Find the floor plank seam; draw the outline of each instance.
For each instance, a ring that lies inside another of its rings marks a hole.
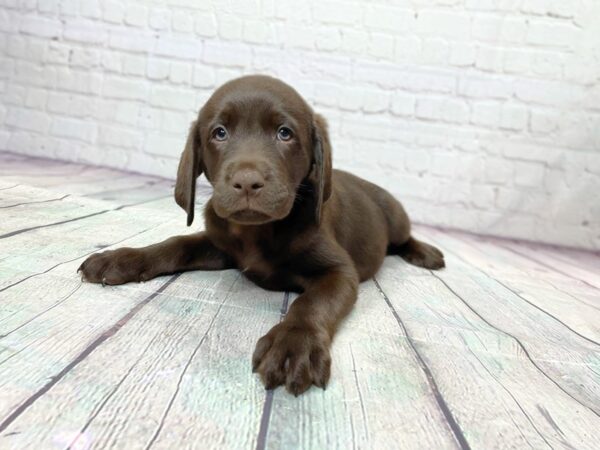
[[[441,278],[432,271],[431,270],[432,275],[445,285],[448,290],[454,295],[470,310],[481,320],[489,326],[508,337],[513,339],[524,353],[526,357],[537,370],[546,378],[550,381],[569,397],[581,406],[600,418],[600,413],[593,408],[585,404],[568,391],[559,383],[547,374],[535,361],[531,356],[519,338],[495,326],[488,321],[481,315],[461,296],[456,292]]]
[[[212,328],[212,327],[222,308],[230,297],[232,288],[239,280],[241,276],[241,272],[235,279],[229,288],[227,293],[211,320],[207,328],[202,337],[192,352],[178,378],[175,390],[168,403],[162,416],[158,426],[149,441],[144,448],[148,450],[153,446],[163,429],[165,421],[180,390],[182,381],[188,369]]]
[[[117,332],[133,317],[145,306],[152,300],[159,295],[173,282],[181,275],[177,274],[170,278],[158,289],[151,295],[141,301],[126,314],[121,318],[110,328],[101,334],[57,374],[51,377],[50,381],[22,403],[7,417],[0,423],[0,433],[4,431],[11,424],[25,411],[62,379],[68,373],[85,359],[103,343]]]
[[[450,430],[462,450],[470,450],[470,446],[457,422],[440,392],[436,382],[428,366],[418,351],[408,332],[407,328],[389,299],[374,276],[373,281],[397,322],[405,334],[406,339],[414,354],[418,363],[425,375],[429,386],[432,392],[440,411],[443,415]]]
[[[257,437],[257,441],[256,450],[264,450],[266,447],[267,438],[272,409],[273,399],[275,389],[266,390],[265,399],[261,416],[260,425]],[[284,294],[282,305],[280,312],[280,318],[279,323],[283,320],[288,311],[290,294],[287,290]]]

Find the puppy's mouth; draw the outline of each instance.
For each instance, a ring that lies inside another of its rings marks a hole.
[[[273,220],[272,217],[262,212],[248,208],[233,212],[228,218],[229,220],[239,224],[250,225],[258,225],[266,223]]]

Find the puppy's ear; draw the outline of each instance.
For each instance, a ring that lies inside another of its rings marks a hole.
[[[182,153],[178,168],[175,190],[175,199],[178,205],[184,209],[187,213],[187,225],[190,226],[194,218],[194,211],[196,182],[197,178],[201,173],[202,153],[196,120],[191,125],[183,153]]]
[[[313,165],[310,178],[316,191],[315,206],[315,216],[317,223],[320,223],[322,208],[324,203],[328,200],[331,195],[332,175],[332,155],[326,120],[320,114],[314,114],[313,123]]]

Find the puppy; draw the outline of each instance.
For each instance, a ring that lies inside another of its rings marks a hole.
[[[273,77],[254,75],[230,81],[215,91],[192,124],[179,165],[174,199],[187,213],[187,225],[193,224],[196,179],[203,172],[213,188],[213,193],[204,210],[205,232],[173,238],[144,248],[123,248],[92,255],[79,267],[86,281],[112,285],[147,280],[160,275],[192,270],[217,270],[238,268],[251,280],[265,289],[294,291],[302,293],[291,305],[285,318],[258,341],[252,359],[253,370],[258,372],[267,390],[284,384],[289,392],[299,395],[313,385],[324,388],[329,380],[331,362],[329,348],[337,327],[355,304],[359,282],[371,278],[381,265],[386,254],[398,254],[410,263],[429,269],[444,268],[443,254],[436,248],[411,237],[409,218],[400,203],[382,188],[346,172],[332,169],[331,149],[325,120],[310,107],[293,88]]]

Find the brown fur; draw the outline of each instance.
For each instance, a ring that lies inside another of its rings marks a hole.
[[[377,272],[386,254],[398,254],[412,264],[431,269],[445,267],[441,251],[411,237],[409,220],[400,203],[384,190],[349,173],[332,169],[330,144],[325,120],[311,109],[294,89],[278,80],[264,76],[248,76],[229,82],[217,90],[201,110],[197,120],[192,124],[179,167],[175,193],[176,201],[188,213],[188,226],[193,221],[196,178],[203,172],[215,190],[204,211],[206,231],[194,235],[174,237],[163,242],[143,248],[123,248],[92,255],[80,267],[86,281],[114,284],[145,280],[164,274],[192,270],[240,269],[250,279],[266,289],[291,290],[302,293],[291,306],[284,320],[258,341],[253,357],[253,370],[258,371],[267,389],[283,384],[296,396],[313,385],[325,387],[330,373],[329,347],[338,326],[356,301],[359,282],[370,278]],[[291,130],[291,138],[281,129],[281,125]]]

